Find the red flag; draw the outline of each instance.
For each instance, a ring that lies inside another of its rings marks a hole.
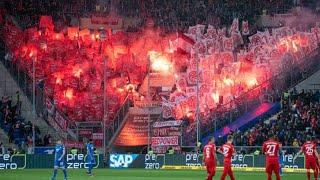
[[[224,37],[223,39],[223,43],[224,51],[232,51],[233,49],[233,39],[232,38],[228,38]]]
[[[178,48],[179,48],[184,51],[189,53],[191,49],[195,43],[195,41],[191,38],[182,33],[178,32],[177,37],[178,35]]]
[[[207,31],[206,36],[209,38],[215,39],[216,38],[218,33],[217,32],[217,31],[213,26],[209,25]]]

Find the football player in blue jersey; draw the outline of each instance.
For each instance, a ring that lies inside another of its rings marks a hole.
[[[95,164],[94,150],[94,146],[91,139],[90,138],[86,145],[87,153],[86,159],[87,165],[88,171],[87,169],[87,174],[90,176],[92,176],[92,171],[93,167]]]
[[[65,155],[65,148],[61,141],[62,140],[58,140],[56,145],[55,148],[54,166],[53,177],[52,175],[52,180],[55,180],[57,175],[58,168],[61,168],[63,172],[64,176],[64,180],[67,180],[67,174],[66,170],[64,157]]]

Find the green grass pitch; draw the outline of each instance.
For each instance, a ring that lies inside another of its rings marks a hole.
[[[94,177],[88,177],[85,172],[85,170],[68,170],[68,179],[71,180],[168,180],[204,180],[206,175],[206,171],[192,170],[155,170],[133,169],[94,169],[93,174],[94,172]],[[38,169],[29,169],[27,170],[0,170],[0,179],[3,180],[50,180],[51,175],[53,170],[47,169],[42,170]],[[265,174],[262,172],[235,172],[235,176],[237,180],[260,180],[267,179]],[[302,180],[306,179],[306,175],[303,173],[287,173],[282,176],[282,180]],[[57,180],[63,180],[62,170],[59,170]],[[218,171],[214,179],[220,179],[221,172]]]

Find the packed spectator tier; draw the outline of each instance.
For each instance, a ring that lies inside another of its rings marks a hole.
[[[39,28],[35,27],[23,31],[8,21],[4,29],[5,41],[12,56],[12,60],[22,70],[28,73],[32,80],[34,76],[37,84],[44,84],[45,96],[49,100],[72,121],[91,121],[103,119],[103,94],[107,96],[107,111],[111,120],[125,98],[129,94],[132,99],[140,101],[145,99],[148,94],[139,90],[145,85],[148,73],[157,74],[160,80],[164,81],[164,76],[173,79],[173,83],[167,86],[173,89],[163,96],[164,116],[180,119],[187,115],[192,120],[195,114],[196,106],[196,94],[199,93],[200,105],[200,112],[205,114],[207,109],[213,109],[219,104],[234,98],[265,81],[274,74],[285,69],[287,61],[300,61],[317,48],[319,28],[313,28],[311,32],[300,32],[293,28],[283,27],[257,33],[249,38],[250,42],[244,44],[242,35],[247,33],[248,22],[243,21],[243,28],[240,33],[238,18],[234,19],[229,31],[225,28],[217,29],[212,26],[198,25],[190,27],[187,33],[162,34],[160,30],[156,30],[149,26],[137,33],[111,32],[91,32],[87,29],[69,28],[66,33],[55,32],[51,16],[41,16]],[[103,78],[106,74],[107,78],[106,84]],[[197,83],[200,89],[197,93]],[[103,35],[107,39],[101,39]],[[153,93],[159,93],[156,89]]]
[[[289,146],[298,147],[302,145],[305,141],[307,136],[313,137],[313,140],[317,143],[319,143],[319,139],[320,133],[319,129],[320,125],[319,121],[320,115],[320,91],[311,92],[313,91],[303,91],[299,93],[295,90],[291,91],[289,96],[283,96],[281,102],[281,110],[278,114],[276,119],[274,119],[269,122],[264,122],[262,121],[256,125],[252,128],[245,132],[237,131],[232,133],[235,137],[235,144],[238,146],[261,146],[264,141],[268,139],[268,134],[275,134],[283,146]]]

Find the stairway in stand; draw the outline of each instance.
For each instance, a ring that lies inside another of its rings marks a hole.
[[[18,90],[20,92],[21,110],[21,114],[25,121],[30,121],[34,124],[39,127],[42,136],[43,136],[47,133],[51,134],[52,139],[56,139],[61,136],[57,134],[54,128],[53,128],[43,119],[37,115],[36,116],[33,114],[32,107],[32,103],[28,97],[23,93],[23,91],[12,76],[3,63],[5,61],[0,61],[0,96],[13,96],[13,99],[16,99],[14,95],[15,95]]]

